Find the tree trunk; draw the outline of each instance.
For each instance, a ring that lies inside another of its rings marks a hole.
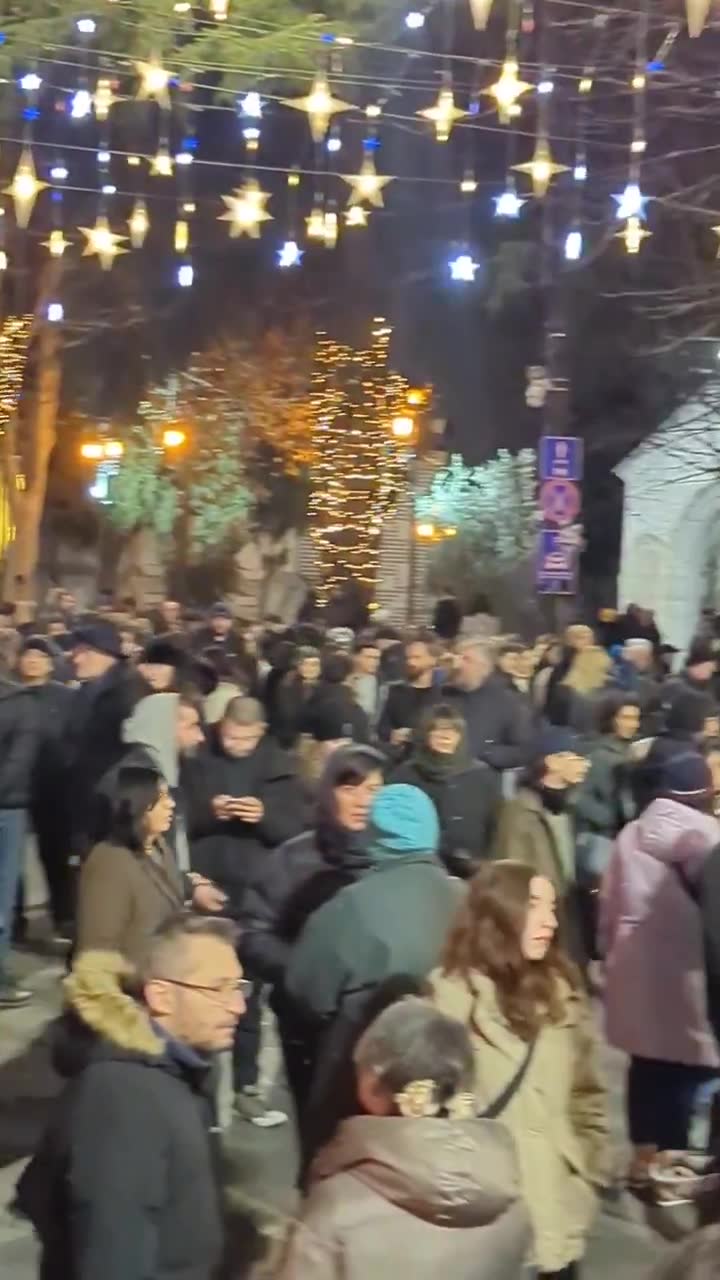
[[[57,421],[62,375],[60,332],[58,326],[44,322],[39,332],[35,398],[25,429],[22,454],[25,460],[25,486],[14,494],[15,538],[7,556],[5,598],[16,603],[36,600],[36,576],[40,547],[40,531],[46,500],[49,464],[57,436]]]

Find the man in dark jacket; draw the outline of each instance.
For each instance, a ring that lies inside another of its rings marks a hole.
[[[55,1065],[70,1080],[39,1150],[17,1185],[17,1206],[33,1223],[43,1244],[42,1280],[210,1280],[223,1250],[220,1208],[210,1136],[213,1118],[209,1078],[212,1055],[229,1047],[244,1006],[243,984],[231,927],[223,921],[184,916],[171,919],[154,938],[143,977],[142,1004],[121,993],[120,982],[127,969],[118,955],[85,952],[66,983],[70,1011],[63,1017]]]
[[[46,877],[53,922],[58,933],[66,935],[73,917],[73,897],[69,859],[71,851],[70,818],[67,794],[65,736],[75,692],[55,679],[55,653],[51,642],[43,636],[30,636],[23,644],[18,663],[18,672],[34,710],[37,733],[36,750],[32,771],[29,803],[30,817],[37,841],[39,855]]]
[[[21,874],[37,736],[36,722],[32,703],[26,691],[16,684],[1,679],[0,684],[0,1008],[16,1007],[30,1000],[30,992],[19,988],[9,974],[8,967],[14,914]]]
[[[314,737],[321,735],[329,719],[334,724],[340,721],[344,728],[338,737],[359,743],[368,743],[371,739],[370,723],[367,715],[357,701],[350,685],[352,677],[352,660],[348,655],[340,652],[331,652],[325,656],[322,665],[321,679],[305,705],[304,712],[300,719],[300,732]]]
[[[488,764],[499,771],[517,768],[525,764],[532,735],[532,721],[530,707],[523,694],[509,689],[494,669],[494,663],[489,650],[482,640],[468,639],[458,645],[459,665],[454,684],[443,689],[441,698],[459,709],[466,721],[470,752],[473,757]]]
[[[684,669],[676,676],[666,681],[663,687],[663,706],[667,712],[678,698],[684,697],[688,691],[712,696],[716,700],[714,681],[718,670],[717,655],[712,641],[703,637],[697,637],[691,642]]]
[[[405,659],[406,679],[390,685],[380,720],[378,735],[381,741],[390,744],[400,754],[406,749],[422,713],[439,699],[439,688],[435,678],[440,647],[438,641],[429,633],[420,633],[416,636],[409,638],[405,645]]]
[[[85,858],[95,840],[97,815],[95,794],[98,783],[119,762],[125,751],[121,728],[139,700],[152,691],[136,672],[128,668],[123,658],[119,633],[114,625],[104,620],[99,620],[76,631],[73,664],[80,687],[74,699],[67,727],[67,748],[73,848],[72,857]]]
[[[267,734],[262,705],[253,698],[239,697],[231,700],[219,725],[211,727],[207,749],[185,765],[184,780],[192,868],[210,879],[227,893],[231,912],[239,917],[247,887],[263,873],[263,864],[273,848],[300,834],[304,826],[304,804],[301,786],[295,777],[290,759]],[[239,1026],[235,1044],[233,1068],[236,1109],[246,1119],[262,1128],[286,1120],[283,1112],[266,1110],[257,1089],[260,1036],[262,982],[256,981],[249,999],[246,1017]]]
[[[197,653],[202,653],[208,649],[223,653],[229,657],[241,656],[244,651],[244,645],[242,639],[236,631],[232,612],[228,606],[222,602],[217,602],[210,611],[208,625],[200,629],[193,638],[193,650]]]

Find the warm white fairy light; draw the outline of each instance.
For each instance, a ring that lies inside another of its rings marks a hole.
[[[442,142],[448,141],[454,125],[457,120],[467,115],[465,111],[456,107],[453,90],[447,86],[440,90],[437,101],[433,106],[421,110],[416,113],[434,123],[437,141]]]
[[[139,198],[135,202],[128,222],[131,244],[134,249],[142,249],[150,227],[149,216],[145,200]]]
[[[18,225],[24,228],[28,225],[38,194],[49,185],[37,179],[34,159],[30,150],[26,148],[22,153],[10,186],[5,189],[5,193],[13,197]]]
[[[128,238],[112,232],[107,217],[99,215],[93,228],[80,227],[80,231],[85,235],[87,242],[83,251],[83,256],[98,256],[103,270],[110,270],[117,256],[128,252],[121,243]]]
[[[264,208],[271,194],[261,190],[256,180],[252,179],[247,181],[242,188],[236,188],[231,196],[223,195],[222,199],[227,207],[226,212],[220,216],[220,220],[227,221],[231,224],[230,229],[231,238],[247,235],[252,238],[258,238],[260,234],[260,223],[272,219],[272,215]]]
[[[336,113],[353,109],[353,104],[333,97],[326,77],[318,73],[308,94],[296,99],[282,99],[284,104],[303,111],[308,115],[313,139],[318,142],[323,139],[331,118]]]

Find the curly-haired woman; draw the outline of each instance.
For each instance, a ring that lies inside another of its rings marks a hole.
[[[486,865],[475,876],[449,935],[441,967],[431,977],[436,1007],[468,1026],[474,1050],[476,1091],[479,1110],[487,1109],[509,1128],[517,1145],[523,1187],[534,1230],[534,1261],[542,1273],[570,1275],[583,1253],[606,1163],[607,1127],[604,1090],[598,1078],[590,1015],[575,968],[558,948],[555,891],[550,881],[519,862],[506,861]]]

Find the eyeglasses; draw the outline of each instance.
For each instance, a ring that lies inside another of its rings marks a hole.
[[[162,978],[161,981],[187,989],[203,992],[210,998],[226,1004],[239,994],[245,998],[249,996],[253,987],[252,981],[247,979],[228,980],[213,986],[192,983],[170,978]]]

